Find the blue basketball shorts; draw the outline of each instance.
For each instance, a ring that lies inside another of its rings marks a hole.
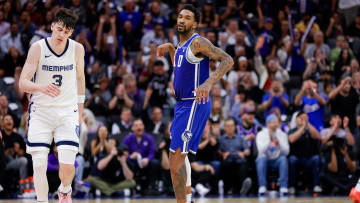
[[[199,104],[194,100],[181,100],[176,103],[174,111],[174,119],[172,123],[170,131],[171,137],[170,151],[175,152],[179,147],[182,154],[186,154],[190,151],[191,153],[196,154],[200,141],[202,137],[205,126],[209,118],[211,110],[211,100],[210,100],[204,104]]]

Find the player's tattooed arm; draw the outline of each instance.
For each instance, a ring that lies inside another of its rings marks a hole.
[[[231,56],[230,56],[220,48],[214,46],[210,41],[205,38],[201,37],[197,37],[199,38],[195,38],[191,44],[191,49],[193,53],[195,56],[199,55],[203,55],[207,56],[211,59],[218,61],[220,61],[220,63],[215,72],[201,85],[199,87],[195,92],[196,92],[197,99],[201,104],[201,98],[205,99],[205,97],[208,101],[208,97],[209,91],[212,85],[223,77],[232,67],[234,63],[234,62]],[[203,104],[206,101],[204,100]]]
[[[201,37],[197,37],[199,38],[195,38],[191,44],[191,49],[194,54],[194,55],[201,54],[207,56],[212,59],[217,61],[221,61],[215,72],[209,77],[208,81],[210,84],[214,84],[214,83],[222,78],[224,74],[229,71],[232,67],[234,63],[234,62],[231,56],[229,56],[226,52],[219,48],[214,46],[210,41],[205,38]]]

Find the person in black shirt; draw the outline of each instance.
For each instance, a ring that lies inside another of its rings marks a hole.
[[[324,144],[323,150],[324,160],[325,158],[324,171],[320,174],[320,178],[323,184],[324,190],[333,194],[347,194],[353,186],[354,187],[357,181],[357,177],[355,176],[356,164],[355,158],[353,152],[347,144],[345,138],[336,137],[332,137],[328,142]]]
[[[167,92],[166,90],[168,86],[169,80],[169,76],[164,68],[164,64],[162,60],[157,60],[154,62],[153,69],[154,67],[152,78],[147,88],[146,92],[145,101],[143,107],[144,110],[149,104],[150,107],[154,107],[156,106],[162,108],[167,104]]]
[[[162,140],[163,137],[166,131],[167,125],[164,121],[163,123],[163,116],[162,109],[158,107],[155,107],[152,109],[151,118],[150,120],[149,117],[145,116],[144,115],[143,119],[145,123],[145,131],[151,134],[154,138],[156,146],[158,146]]]
[[[166,124],[166,130],[164,134],[163,135],[162,139],[158,146],[157,157],[159,157],[161,164],[161,180],[163,183],[163,191],[164,193],[169,195],[173,195],[173,187],[172,185],[170,172],[169,155],[170,151],[169,150],[171,141],[170,136],[170,131],[171,123]]]
[[[347,30],[347,35],[348,35],[353,38],[360,38],[360,14],[358,14],[355,19],[353,24],[349,26],[349,28],[344,30]]]
[[[313,192],[321,192],[319,181],[320,157],[319,159],[320,145],[320,135],[316,128],[309,123],[307,114],[301,110],[297,115],[296,120],[296,127],[290,130],[289,132],[290,154],[289,158],[290,178],[290,186],[289,193],[294,195],[295,191],[295,182],[297,171],[301,170],[304,166],[311,169],[313,177]]]
[[[329,95],[330,102],[332,114],[338,114],[341,118],[348,117],[349,119],[349,127],[352,132],[354,131],[356,124],[355,111],[356,107],[359,102],[359,96],[354,89],[351,84],[352,80],[351,77],[345,77],[347,78],[343,78],[337,88],[331,91]]]
[[[206,183],[209,183],[211,189],[209,194],[217,195],[218,191],[218,183],[220,172],[221,162],[219,161],[218,150],[218,144],[217,140],[215,136],[211,134],[210,129],[210,121],[208,121],[205,127],[203,135],[195,158],[194,156],[192,161],[190,160],[193,169],[198,172],[205,171],[210,172],[206,175],[210,175],[210,180]],[[203,176],[196,173],[194,175],[195,177],[199,176]],[[198,190],[200,188],[195,188]]]
[[[134,174],[132,170],[127,163],[128,152],[126,147],[120,144],[120,147],[112,149],[111,153],[107,155],[100,158],[94,166],[88,179],[90,186],[100,190],[104,195],[109,196],[115,192],[120,191],[127,188],[133,188],[136,184],[133,178]]]
[[[4,182],[3,182],[5,178],[4,177],[6,176],[5,165],[6,167],[5,158],[4,147],[3,143],[2,134],[0,130],[0,187],[3,187]],[[0,196],[1,197],[2,197],[1,193]]]
[[[3,123],[2,136],[4,146],[6,165],[6,169],[10,169],[19,170],[20,175],[20,179],[24,179],[28,177],[28,161],[26,157],[25,156],[25,143],[22,137],[18,134],[14,132],[14,123],[13,119],[11,115],[5,115],[3,119]]]

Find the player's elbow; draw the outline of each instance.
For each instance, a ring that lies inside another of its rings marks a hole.
[[[232,68],[234,64],[234,61],[232,57],[228,55],[227,56],[224,61],[225,61],[228,66],[227,65],[228,68],[228,70],[229,72]]]
[[[19,84],[18,83],[19,89],[20,92],[25,92],[26,88],[25,87],[24,80],[20,78],[18,82]]]

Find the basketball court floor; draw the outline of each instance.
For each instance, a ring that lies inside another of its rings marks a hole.
[[[262,199],[256,198],[233,198],[235,199],[227,198],[213,198],[209,199],[205,198],[199,199],[195,199],[195,203],[344,203],[352,203],[352,201],[345,197],[343,198],[332,197],[328,198],[260,198]],[[175,199],[100,199],[93,200],[73,200],[73,203],[176,203]],[[36,200],[0,200],[0,203],[36,203]],[[48,203],[57,203],[57,200],[52,200]]]

